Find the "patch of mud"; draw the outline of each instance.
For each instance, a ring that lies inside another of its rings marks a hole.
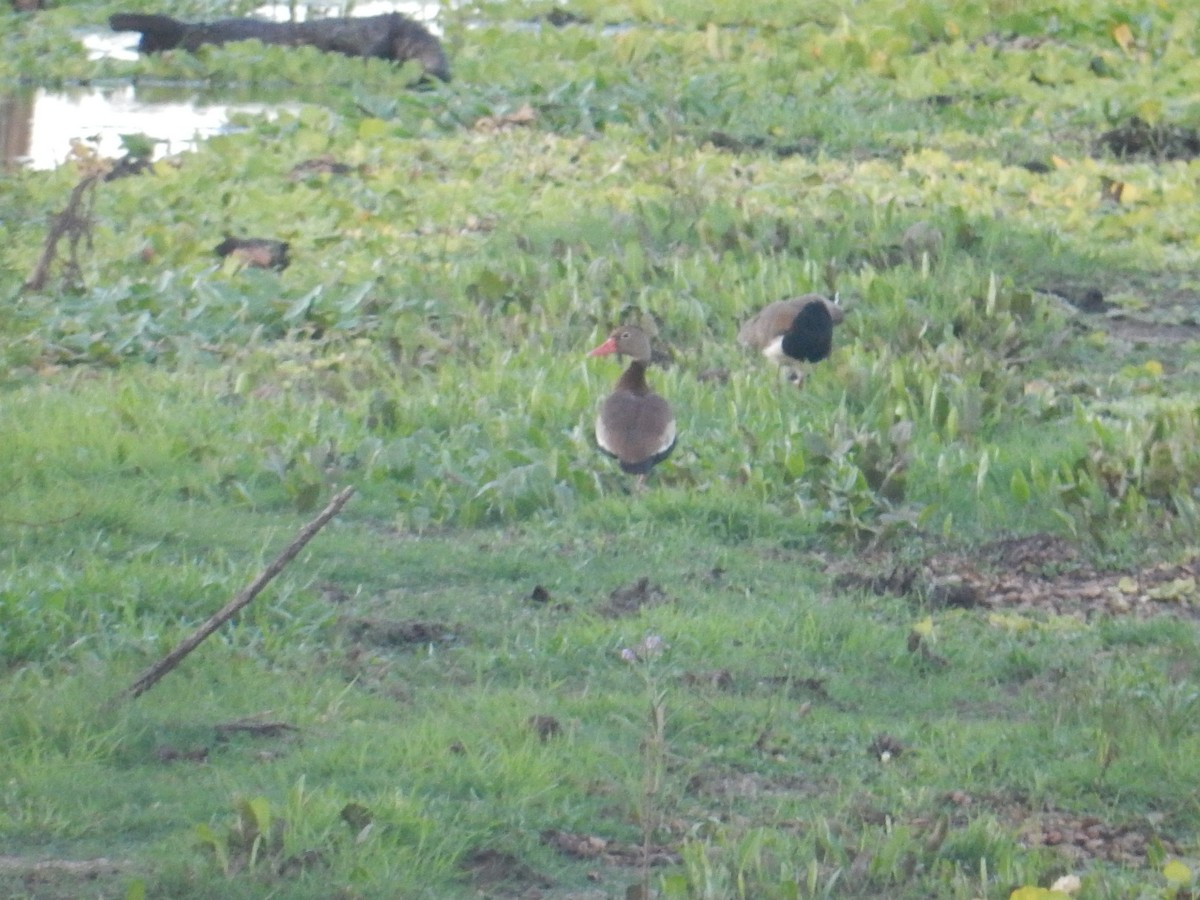
[[[540,836],[543,843],[572,858],[590,860],[624,866],[651,866],[680,865],[681,858],[677,851],[667,846],[651,844],[644,845],[623,843],[594,835],[569,832],[555,829],[546,829]]]
[[[154,748],[154,757],[160,762],[166,763],[179,762],[188,762],[203,764],[209,762],[209,751],[208,747],[202,747],[189,749],[176,747],[172,745],[161,745]]]
[[[1165,160],[1190,160],[1200,156],[1200,133],[1194,128],[1166,123],[1152,125],[1135,116],[1123,124],[1101,134],[1096,143],[1097,152],[1108,152],[1120,159],[1145,158],[1158,161]]]
[[[1190,342],[1200,342],[1200,292],[1185,286],[1142,283],[1119,283],[1111,286],[1112,294],[1124,292],[1144,297],[1149,307],[1141,316],[1122,310],[1110,300],[1103,289],[1095,285],[1057,284],[1035,287],[1036,292],[1058,299],[1079,312],[1090,314],[1086,321],[1088,326],[1106,331],[1115,339],[1137,345],[1171,348]]]
[[[815,156],[821,148],[818,140],[810,138],[805,138],[793,143],[781,144],[774,142],[763,136],[749,136],[740,138],[718,130],[704,135],[701,139],[701,143],[708,143],[716,149],[738,154],[753,152],[766,152],[780,158],[786,158],[792,156]]]
[[[299,729],[288,722],[268,720],[255,716],[216,724],[214,728],[220,740],[224,740],[235,734],[246,734],[257,737],[273,738],[298,733]]]
[[[413,646],[423,646],[433,643],[447,643],[456,639],[455,629],[444,623],[409,620],[396,620],[364,617],[343,619],[342,626],[350,640],[356,643],[379,647],[396,649]]]
[[[982,813],[992,813],[1015,832],[1020,843],[1027,847],[1046,847],[1054,849],[1075,865],[1094,860],[1102,860],[1129,867],[1139,868],[1147,865],[1151,849],[1171,855],[1181,855],[1182,848],[1159,832],[1151,816],[1132,821],[1108,822],[1097,816],[1050,808],[1032,808],[1020,798],[982,797],[956,790],[945,798],[952,809],[950,824],[954,827],[963,827]]]
[[[729,669],[721,668],[721,669],[685,672],[682,676],[682,683],[688,687],[699,688],[705,688],[723,691],[733,691],[735,684],[733,676]]]
[[[1172,324],[1151,322],[1123,316],[1107,318],[1104,324],[1105,329],[1115,337],[1134,344],[1173,345],[1191,342],[1200,342],[1200,326],[1189,324]]]
[[[1158,564],[1133,572],[1100,571],[1084,561],[1077,549],[1064,539],[1044,534],[999,540],[972,551],[935,554],[918,563],[897,562],[886,557],[840,564],[845,571],[834,571],[836,585],[845,588],[865,588],[879,594],[890,594],[919,599],[933,606],[1048,613],[1088,618],[1098,614],[1147,616],[1167,614],[1200,619],[1200,557],[1180,564]]]
[[[76,900],[81,897],[125,897],[131,872],[131,863],[103,858],[80,860],[52,858],[35,859],[27,857],[3,854],[0,858],[0,895],[7,897],[34,897],[40,900]]]
[[[1135,343],[1171,345],[1200,340],[1200,320],[1195,311],[1200,308],[1200,292],[1187,288],[1145,284],[1116,285],[1115,292],[1125,290],[1144,297],[1154,306],[1142,317],[1122,310],[1108,299],[1104,291],[1094,285],[1056,284],[1034,288],[1038,293],[1054,297],[1082,313],[1097,314],[1089,322],[1110,332],[1113,336]]]
[[[467,855],[460,865],[467,874],[475,888],[487,896],[497,896],[496,891],[503,888],[511,892],[505,896],[524,896],[519,889],[524,888],[531,890],[529,896],[537,896],[532,892],[537,889],[547,889],[553,886],[552,880],[533,869],[514,855],[501,851],[488,848],[479,848]]]
[[[770,688],[785,687],[790,696],[802,699],[808,698],[826,702],[833,701],[826,687],[827,679],[819,677],[801,677],[788,674],[768,676],[759,679],[759,684]]]
[[[644,607],[650,607],[669,602],[669,598],[661,586],[651,582],[648,576],[643,576],[630,584],[614,589],[609,596],[609,601],[599,610],[602,615],[612,618],[634,615]]]

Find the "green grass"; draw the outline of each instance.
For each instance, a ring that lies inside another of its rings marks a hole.
[[[999,898],[1076,873],[1082,899],[1189,896],[1163,873],[1169,859],[1200,862],[1198,686],[1195,571],[1200,447],[1196,162],[1112,157],[1098,139],[1130,119],[1196,128],[1194,16],[1159,4],[1055,3],[700,4],[668,1],[571,5],[591,23],[536,29],[516,24],[550,7],[488,2],[444,13],[454,82],[419,92],[389,66],[253,44],[128,62],[90,61],[69,35],[118,9],[95,3],[0,15],[0,80],[195,84],[214,96],[289,98],[299,111],[258,119],[144,175],[99,184],[77,280],[20,290],[82,169],[4,173],[0,200],[0,895],[18,897],[618,897],[637,884],[664,898]],[[584,353],[618,320],[647,325],[671,360],[650,375],[680,421],[678,449],[640,492],[591,446],[591,417],[619,368]],[[789,294],[834,288],[848,311],[831,356],[797,390],[733,342],[740,321],[761,305]],[[133,679],[239,591],[343,485],[357,495],[256,600],[140,699],[117,700]],[[289,240],[293,262],[282,274],[221,265],[211,250],[229,232]],[[293,165],[326,153],[356,168],[349,176],[289,177]],[[941,249],[924,257],[904,242],[918,222],[938,229]],[[249,11],[192,2],[174,13],[194,20]],[[974,606],[946,602],[955,579],[984,586]],[[1108,312],[1082,315],[1067,300],[1100,290]],[[497,130],[484,123],[528,105],[533,123]],[[630,664],[620,655],[654,635],[666,649]],[[1001,541],[1050,548],[1026,564]],[[229,724],[284,723],[266,734]],[[649,602],[620,612],[621,592]]]

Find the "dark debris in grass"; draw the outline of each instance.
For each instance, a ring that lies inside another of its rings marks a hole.
[[[562,734],[563,729],[559,720],[555,716],[539,714],[530,717],[527,724],[543,743]]]
[[[708,688],[727,691],[733,690],[735,684],[732,673],[726,668],[692,672],[685,672],[682,676],[683,683],[689,687],[702,688]]]
[[[1093,860],[1102,860],[1124,866],[1143,867],[1152,853],[1180,854],[1182,850],[1170,837],[1160,833],[1153,816],[1117,822],[1107,821],[1097,815],[1034,805],[1025,797],[1005,795],[976,795],[962,790],[949,792],[944,799],[950,810],[949,824],[953,828],[963,828],[982,815],[993,815],[1011,827],[1024,846],[1051,848],[1077,865]],[[919,828],[925,820],[918,819],[910,823]]]
[[[1115,339],[1159,348],[1158,352],[1191,342],[1200,342],[1200,318],[1192,311],[1200,309],[1200,293],[1190,286],[1170,283],[1170,279],[1152,280],[1119,276],[1102,285],[1094,284],[1049,283],[1035,288],[1038,292],[1060,299],[1081,313],[1090,314],[1088,326],[1106,331]],[[1109,299],[1121,293],[1144,297],[1153,308],[1137,314],[1121,309]]]
[[[739,154],[751,152],[767,152],[779,158],[786,158],[792,156],[816,156],[821,147],[820,143],[814,138],[802,138],[794,142],[780,144],[762,136],[749,136],[740,138],[718,130],[704,135],[702,142],[710,144],[717,149]]]
[[[225,739],[234,734],[247,734],[260,737],[276,737],[299,731],[297,727],[286,722],[265,720],[254,717],[217,724],[214,728],[220,739]]]
[[[601,610],[602,615],[613,618],[634,615],[644,607],[650,607],[668,602],[669,598],[661,586],[651,582],[646,575],[629,584],[615,589],[609,594],[609,601]]]
[[[852,569],[843,565],[835,566],[835,583],[842,588],[863,588],[876,593],[911,597],[938,608],[950,607],[1042,612],[1088,618],[1096,614],[1146,616],[1170,613],[1200,619],[1200,557],[1178,564],[1157,563],[1136,571],[1102,571],[1084,560],[1077,548],[1066,539],[1047,535],[996,540],[970,552],[957,551],[931,554],[919,563],[897,562],[888,555],[854,560]]]
[[[491,848],[477,848],[465,856],[460,865],[477,890],[495,896],[492,892],[500,888],[511,889],[531,888],[546,889],[553,887],[553,880],[538,872],[512,854]],[[513,896],[526,896],[517,894]]]
[[[129,862],[104,858],[83,859],[37,858],[5,854],[0,856],[0,892],[5,896],[19,896],[36,897],[42,900],[71,900],[83,896],[124,896],[132,867]]]
[[[640,845],[620,842],[595,835],[578,833],[555,829],[546,829],[541,834],[542,842],[567,856],[577,859],[592,860],[626,866],[660,866],[680,864],[681,858],[678,852],[669,846],[652,844]]]
[[[169,745],[161,745],[154,749],[155,758],[162,763],[183,762],[191,762],[199,764],[207,763],[209,759],[209,749],[205,747],[190,749],[185,749]]]
[[[1119,158],[1125,159],[1135,157],[1157,160],[1190,160],[1200,156],[1200,131],[1190,127],[1166,123],[1151,124],[1135,116],[1124,123],[1101,134],[1097,141],[1097,151],[1106,151]]]
[[[400,648],[450,642],[457,638],[455,629],[444,623],[409,620],[397,620],[367,617],[345,619],[342,624],[347,636],[356,643],[385,648]]]

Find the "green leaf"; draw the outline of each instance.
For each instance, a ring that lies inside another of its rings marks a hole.
[[[1023,506],[1029,502],[1031,492],[1029,484],[1022,471],[1018,469],[1013,473],[1010,485],[1010,493],[1014,500]]]

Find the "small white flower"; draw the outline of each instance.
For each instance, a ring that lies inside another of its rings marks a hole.
[[[665,643],[662,637],[657,635],[648,635],[641,643],[638,654],[644,657],[656,655],[662,652],[665,648]]]
[[[1059,877],[1051,886],[1051,890],[1067,894],[1073,894],[1081,889],[1081,879],[1073,873]]]
[[[629,648],[622,648],[620,651],[620,655],[621,659],[629,663],[636,662],[638,658],[636,652]]]

